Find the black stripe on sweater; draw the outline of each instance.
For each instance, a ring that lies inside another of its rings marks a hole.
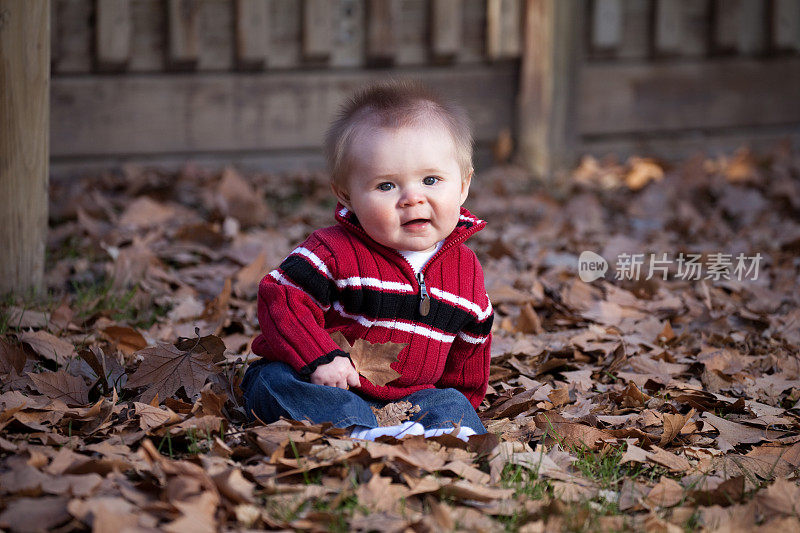
[[[492,326],[494,318],[494,313],[492,313],[487,319],[482,322],[477,322],[473,321],[465,325],[463,329],[464,332],[474,336],[487,336],[491,331]]]
[[[297,255],[292,255],[285,259],[279,267],[282,272],[291,282],[300,287],[323,306],[329,306],[336,290],[335,284],[328,278],[315,268],[305,257]]]
[[[338,296],[346,313],[362,315],[371,320],[401,320],[420,323],[451,334],[456,334],[468,323],[475,320],[474,315],[450,303],[431,298],[430,310],[427,316],[423,316],[419,313],[420,295],[416,294],[384,292],[378,289],[363,287],[346,287],[338,291]]]
[[[289,280],[304,290],[322,305],[327,306],[339,300],[347,313],[361,315],[371,320],[401,320],[420,323],[451,334],[456,334],[476,320],[473,314],[448,302],[432,298],[430,312],[426,317],[419,314],[420,294],[399,293],[361,286],[349,286],[339,289],[334,282],[323,275],[304,256],[290,256],[281,264],[280,269]],[[485,322],[477,325],[475,330],[469,332],[475,335],[486,335],[492,326],[490,321],[487,327]]]

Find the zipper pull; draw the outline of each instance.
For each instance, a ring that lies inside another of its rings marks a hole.
[[[419,311],[420,315],[425,316],[429,315],[430,307],[430,299],[425,283],[424,278],[424,274],[421,272],[417,274],[417,279],[419,283],[420,287],[420,298]]]

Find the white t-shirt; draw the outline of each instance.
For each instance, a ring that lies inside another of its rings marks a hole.
[[[437,253],[442,246],[443,241],[439,241],[434,248],[430,251],[418,252],[420,251],[398,251],[409,263],[412,267],[415,273],[415,274],[419,273],[431,258],[431,257]]]

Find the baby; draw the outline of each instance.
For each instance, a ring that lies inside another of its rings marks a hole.
[[[258,317],[262,333],[253,341],[253,351],[264,358],[249,367],[242,382],[247,412],[268,423],[282,417],[351,428],[351,437],[372,440],[383,435],[438,435],[455,432],[461,440],[486,431],[475,411],[485,396],[488,380],[493,311],[485,290],[482,267],[464,241],[487,224],[461,207],[468,195],[472,174],[472,137],[464,110],[446,101],[417,82],[392,82],[368,86],[347,102],[326,135],[325,146],[333,191],[339,202],[335,212],[337,225],[315,231],[259,284]],[[360,338],[373,343],[405,343],[393,367],[401,376],[381,387],[358,375],[348,355],[330,337],[338,330],[351,343]],[[398,426],[380,427],[372,410],[402,399],[420,408],[414,419]]]

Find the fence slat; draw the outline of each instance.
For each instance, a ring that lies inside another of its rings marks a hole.
[[[303,7],[303,45],[303,55],[306,60],[326,60],[330,56],[331,46],[331,29],[334,4],[328,0],[304,0]]]
[[[773,31],[772,38],[774,47],[779,50],[800,51],[800,2],[797,0],[774,0],[772,28],[773,26]]]
[[[578,55],[582,45],[580,28],[583,27],[582,4],[560,0],[527,0],[525,4],[525,16],[524,43],[520,70],[518,120],[520,157],[525,165],[538,176],[551,181],[553,170],[572,164],[576,140],[574,129],[575,96]]]
[[[40,289],[43,281],[48,213],[48,185],[50,53],[50,6],[46,0],[0,0],[0,105],[0,197],[0,294],[15,292],[21,296],[31,288]]]
[[[399,19],[399,4],[394,0],[368,0],[367,9],[367,57],[371,63],[389,64],[394,62],[397,49],[397,35],[395,29]]]
[[[178,68],[195,68],[199,55],[199,0],[168,0],[169,61],[172,66]]]
[[[657,0],[655,8],[655,17],[654,48],[657,53],[662,54],[674,54],[679,52],[683,36],[682,11],[682,4],[680,0]]]
[[[461,47],[462,27],[462,4],[460,0],[433,0],[432,9],[431,39],[432,45],[432,52],[434,56],[447,58],[456,55]]]
[[[520,23],[522,19],[520,0],[488,0],[486,6],[486,18],[487,22],[486,33],[486,53],[489,58],[494,60],[519,56],[521,48],[521,27]]]
[[[59,103],[52,109],[51,154],[54,158],[96,158],[121,154],[149,156],[167,153],[184,160],[186,152],[197,155],[313,149],[319,151],[327,127],[342,101],[357,88],[383,78],[382,73],[366,69],[330,69],[323,72],[310,69],[304,72],[291,71],[248,73],[170,73],[142,76],[71,76],[54,78],[52,86],[53,101]],[[514,122],[515,66],[508,64],[447,68],[429,67],[411,67],[403,69],[403,75],[420,79],[465,106],[475,126],[475,142],[484,146]]]
[[[622,39],[623,11],[622,0],[594,0],[592,8],[591,34],[592,38],[591,43],[594,49],[609,50],[614,50],[620,46]]]
[[[715,29],[714,33],[715,47],[718,51],[727,52],[736,52],[745,55],[758,53],[763,50],[765,37],[765,4],[760,0],[715,0],[714,8],[715,18]]]
[[[237,60],[239,68],[254,69],[263,68],[267,60],[268,54],[269,22],[269,3],[264,0],[236,0],[236,15],[235,19],[236,29],[236,50]]]
[[[96,0],[96,14],[95,43],[97,66],[102,69],[120,69],[125,67],[130,57],[131,45],[131,25],[130,2],[126,0]]]
[[[364,61],[365,37],[366,31],[364,22],[366,9],[364,0],[337,0],[333,2],[335,11],[333,19],[331,54],[329,61],[330,67],[359,67],[363,65]]]

